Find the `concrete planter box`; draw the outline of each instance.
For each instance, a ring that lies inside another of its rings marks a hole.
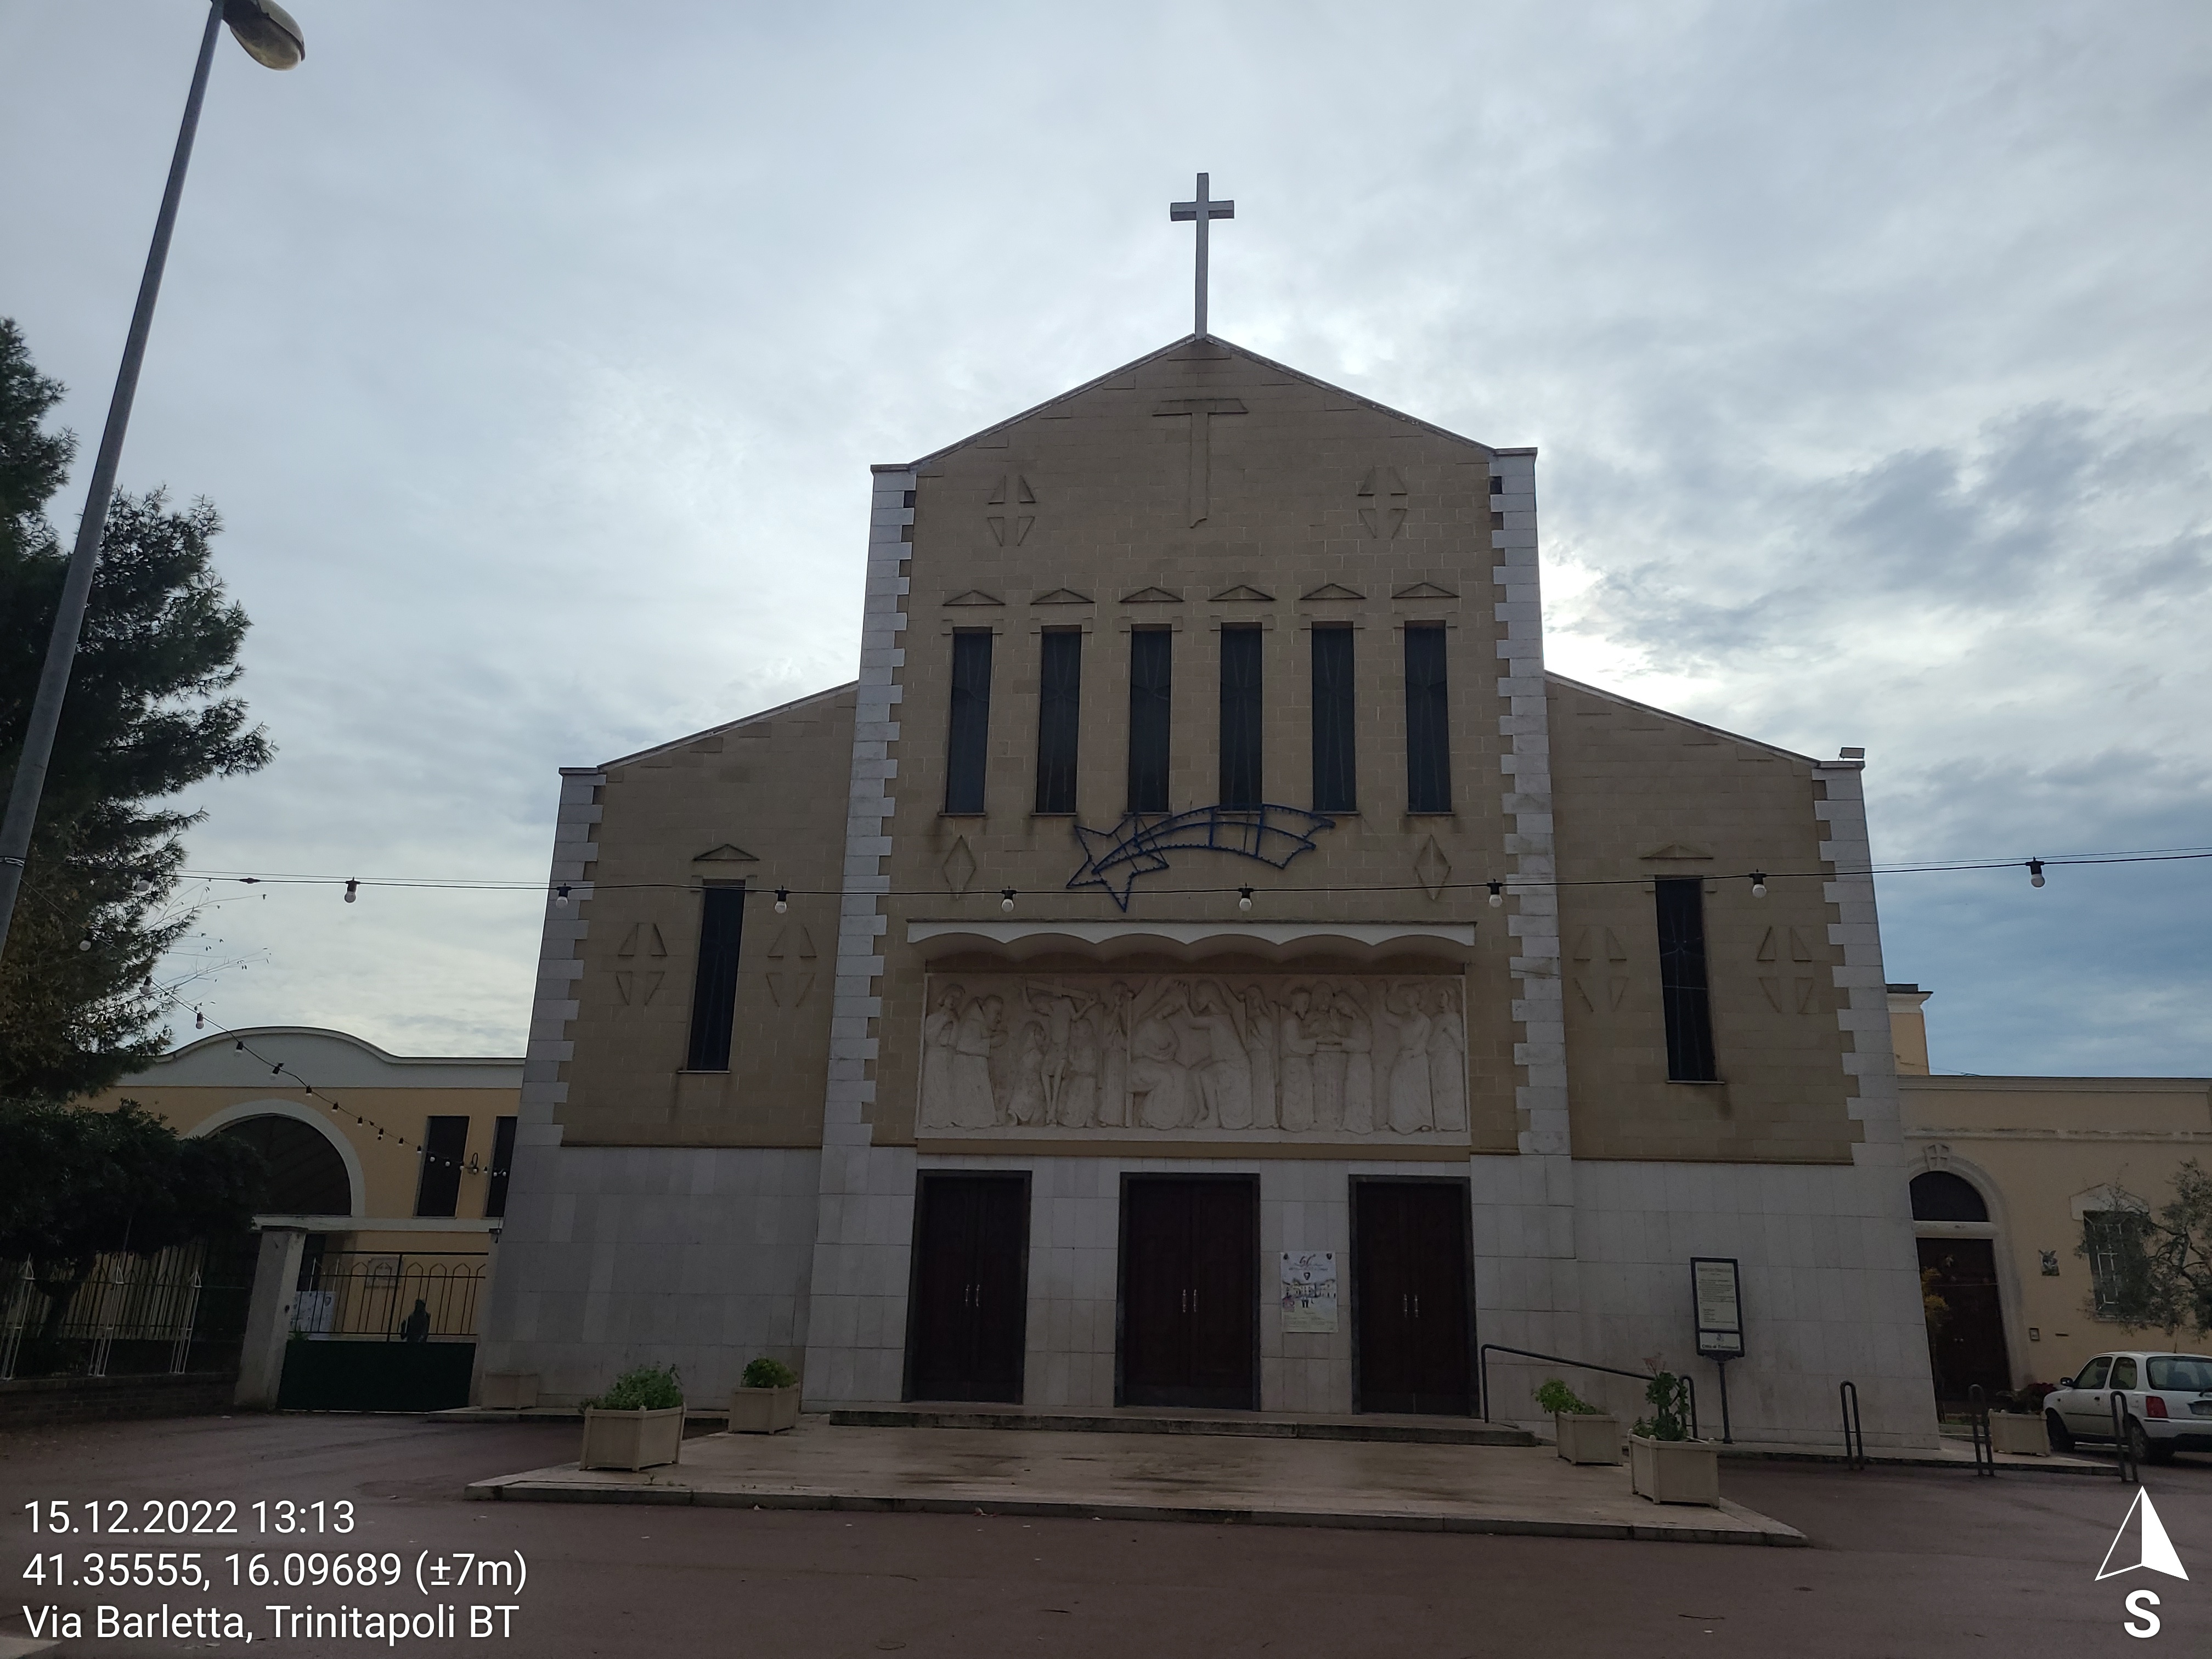
[[[1555,1438],[1559,1457],[1576,1465],[1619,1465],[1622,1461],[1620,1419],[1611,1414],[1555,1413]]]
[[[732,1391],[728,1429],[732,1433],[776,1433],[794,1426],[799,1410],[800,1385],[793,1384],[787,1387],[763,1389],[740,1386]]]
[[[478,1404],[482,1408],[524,1410],[534,1407],[538,1403],[540,1388],[540,1374],[488,1372],[483,1375]]]
[[[638,1470],[678,1462],[684,1424],[684,1412],[681,1406],[662,1409],[626,1411],[586,1407],[580,1469]]]
[[[1994,1413],[1989,1416],[1990,1441],[1993,1452],[2032,1455],[2048,1455],[2051,1449],[2046,1422],[2041,1415]]]
[[[1661,1441],[1632,1434],[1629,1440],[1632,1490],[1656,1503],[1719,1506],[1717,1444],[1704,1441]]]

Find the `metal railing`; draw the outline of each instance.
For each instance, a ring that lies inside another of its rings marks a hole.
[[[202,1298],[204,1248],[192,1243],[145,1257],[117,1251],[95,1257],[82,1278],[40,1285],[31,1261],[8,1265],[0,1301],[0,1379],[15,1378],[29,1347],[42,1374],[107,1376],[118,1344],[126,1344],[127,1370],[143,1374],[161,1363],[172,1375],[187,1370]]]
[[[1967,1407],[1970,1433],[1977,1475],[1994,1478],[1996,1471],[1990,1428],[1987,1395],[1983,1384],[1970,1385],[1967,1395]]]
[[[1485,1343],[1478,1350],[1479,1387],[1482,1420],[1492,1421],[1492,1396],[1488,1372],[1489,1356],[1493,1352],[1650,1382],[1657,1380],[1656,1374],[1637,1372],[1550,1354],[1522,1350],[1500,1344]],[[1699,1437],[1694,1379],[1685,1374],[1678,1374],[1689,1392],[1692,1438]]]
[[[292,1316],[292,1334],[307,1339],[363,1340],[471,1340],[476,1334],[477,1304],[484,1278],[486,1253],[332,1251],[304,1262]]]
[[[1858,1392],[1853,1381],[1845,1380],[1839,1383],[1838,1391],[1847,1468],[1856,1471],[1869,1467],[1859,1412]]]
[[[2123,1483],[2140,1484],[2140,1473],[2130,1434],[2124,1392],[2116,1389],[2112,1392],[2110,1401],[2112,1421],[2117,1474]]]

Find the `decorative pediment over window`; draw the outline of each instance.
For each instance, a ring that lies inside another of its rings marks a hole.
[[[1121,604],[1182,603],[1181,593],[1155,585],[1143,587],[1123,596]]]
[[[1644,860],[1711,860],[1716,856],[1710,847],[1702,843],[1678,841],[1670,841],[1639,852],[1638,858]]]
[[[726,842],[695,856],[693,863],[723,863],[758,862],[757,856],[732,843]]]
[[[1214,594],[1212,598],[1215,602],[1261,602],[1271,601],[1273,596],[1248,584],[1238,584]]]
[[[1393,599],[1401,600],[1413,599],[1455,599],[1459,596],[1455,592],[1431,581],[1424,580],[1398,590],[1393,595]]]
[[[1004,601],[980,589],[971,589],[945,599],[943,603],[947,606],[1000,606]]]
[[[1337,583],[1331,582],[1320,586],[1301,595],[1301,599],[1307,602],[1318,601],[1357,600],[1363,599],[1365,596],[1362,593]]]
[[[1093,602],[1090,598],[1066,586],[1061,586],[1034,596],[1032,605],[1090,604]]]

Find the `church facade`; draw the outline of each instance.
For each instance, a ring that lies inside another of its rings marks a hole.
[[[873,472],[858,682],[600,767],[566,769],[507,1212],[479,1366],[539,1373],[549,1398],[582,1398],[627,1364],[678,1362],[697,1402],[766,1352],[801,1370],[808,1406],[967,1399],[1053,1408],[1536,1415],[1528,1391],[1548,1374],[1633,1417],[1638,1385],[1485,1346],[1641,1371],[1654,1359],[1695,1376],[1710,1431],[1720,1383],[1692,1296],[1693,1257],[1735,1263],[1741,1323],[1725,1382],[1738,1440],[1832,1442],[1839,1382],[1857,1384],[1869,1443],[1932,1444],[1934,1414],[1857,753],[1814,760],[1547,673],[1543,659],[1534,452],[1477,444],[1199,332],[955,446]]]

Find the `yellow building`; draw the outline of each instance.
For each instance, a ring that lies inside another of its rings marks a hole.
[[[2203,1078],[2088,1078],[1938,1075],[1931,1073],[1924,1012],[1930,993],[1900,984],[1889,989],[1917,1244],[1928,1293],[1942,1305],[1932,1310],[1930,1346],[1939,1395],[1957,1399],[1975,1382],[1992,1390],[2069,1377],[2093,1354],[2147,1340],[2160,1342],[2099,1313],[2100,1261],[2080,1249],[2099,1215],[2123,1203],[2158,1205],[2170,1196],[2173,1172],[2188,1158],[2212,1156],[2212,1081]]]

